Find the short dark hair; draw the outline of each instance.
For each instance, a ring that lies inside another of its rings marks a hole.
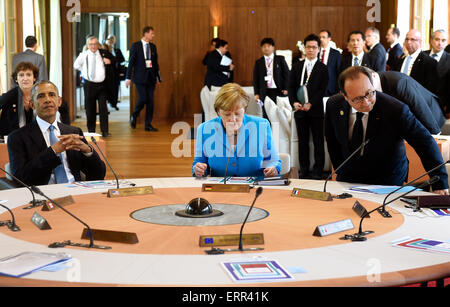
[[[55,89],[58,96],[59,96],[59,91],[57,86],[52,82],[48,80],[42,80],[34,84],[31,90],[31,97],[34,104],[37,100],[36,97],[38,93],[39,86],[43,84],[48,84],[52,85]]]
[[[220,40],[220,38],[216,37],[218,38],[214,38],[211,40],[211,44],[212,46],[214,42],[217,46],[217,44]]]
[[[348,68],[342,72],[339,76],[338,82],[340,91],[346,96],[347,96],[347,94],[345,90],[345,83],[347,79],[353,80],[358,79],[360,76],[362,74],[368,77],[372,85],[373,85],[373,79],[371,73],[372,71],[363,66],[354,66]]]
[[[260,44],[261,48],[264,44],[268,44],[272,46],[275,46],[275,42],[273,38],[266,38],[262,39],[262,40]]]
[[[400,37],[400,29],[396,27],[392,27],[391,30],[392,28],[392,33],[397,35],[397,37]]]
[[[28,48],[32,48],[37,44],[37,40],[36,37],[32,36],[27,36],[25,40],[25,46]]]
[[[304,40],[303,44],[306,46],[306,43],[310,41],[316,41],[319,47],[320,47],[321,44],[319,36],[318,36],[315,34],[309,34]]]
[[[224,46],[228,45],[228,42],[224,40],[220,39],[216,44],[216,49],[217,49],[221,47],[225,47]]]
[[[330,31],[326,29],[321,29],[323,30],[320,30],[319,34],[323,32],[326,32],[328,34],[328,38],[332,38],[330,37],[332,36]]]
[[[17,76],[20,71],[24,71],[31,70],[33,73],[34,78],[37,80],[39,76],[39,68],[30,62],[20,62],[16,67],[12,75],[13,80],[17,83]]]
[[[350,32],[350,34],[348,35],[347,42],[351,41],[350,40],[350,38],[353,34],[354,35],[360,34],[362,37],[363,42],[365,39],[365,35],[362,31],[358,30],[357,30]]]
[[[144,34],[147,33],[151,31],[154,31],[154,28],[151,26],[145,26],[142,31],[142,35],[146,35]]]

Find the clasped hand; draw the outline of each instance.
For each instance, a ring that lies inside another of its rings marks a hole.
[[[91,151],[91,147],[82,141],[83,138],[84,137],[76,134],[70,134],[66,135],[61,135],[58,137],[59,141],[50,147],[55,151],[56,155],[57,154],[61,153],[67,150],[71,150],[80,151],[84,153],[90,153]]]

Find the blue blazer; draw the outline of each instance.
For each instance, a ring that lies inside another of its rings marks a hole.
[[[195,177],[194,167],[198,162],[208,164],[207,175],[214,177],[221,177],[225,175],[225,171],[228,159],[228,166],[227,175],[243,177],[249,176],[254,177],[264,177],[263,169],[270,167],[275,167],[280,174],[281,168],[281,161],[271,135],[271,130],[269,122],[265,119],[247,115],[244,115],[243,124],[238,134],[236,150],[234,153],[227,139],[225,129],[222,123],[222,119],[218,117],[202,124],[197,129],[197,135],[195,156],[192,167],[192,172]]]
[[[331,48],[330,49],[330,54],[329,54],[327,66],[329,75],[328,87],[327,91],[325,95],[327,97],[329,97],[339,92],[338,79],[340,71],[341,63],[341,55],[339,51],[335,49]]]
[[[384,93],[376,92],[376,102],[369,116],[366,132],[366,139],[371,140],[364,149],[363,157],[357,154],[338,172],[337,180],[342,181],[368,184],[401,185],[408,179],[408,161],[404,143],[405,139],[414,149],[420,158],[425,169],[430,170],[443,162],[442,156],[435,141],[429,132],[414,116],[407,105]],[[342,95],[334,95],[327,103],[325,123],[325,132],[330,158],[334,167],[337,168],[351,153],[349,149],[349,114],[351,107]],[[448,189],[448,176],[444,166],[431,174],[438,175],[440,180],[432,186],[435,190]]]
[[[130,54],[127,72],[126,73],[126,79],[130,79],[133,83],[138,84],[156,84],[156,81],[162,82],[159,68],[157,51],[156,46],[152,43],[150,43],[150,49],[152,64],[152,68],[146,68],[146,59],[144,54],[142,40],[137,42],[133,43],[130,49]]]

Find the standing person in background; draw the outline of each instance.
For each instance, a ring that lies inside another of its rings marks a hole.
[[[156,45],[152,43],[155,33],[153,27],[147,26],[143,30],[143,36],[141,40],[132,44],[130,51],[129,63],[126,76],[126,87],[129,88],[132,82],[135,84],[138,92],[138,101],[131,117],[130,124],[134,130],[136,127],[136,120],[144,106],[146,107],[145,124],[145,131],[157,132],[159,130],[152,126],[151,123],[153,119],[154,107],[154,90],[155,92],[157,82],[162,83],[158,61],[158,57]]]
[[[255,62],[253,73],[253,85],[256,102],[260,101],[264,102],[266,96],[276,103],[278,96],[284,97],[288,94],[287,87],[288,89],[289,69],[284,57],[275,55],[275,41],[271,38],[264,38],[261,42],[260,46],[263,53],[263,56]],[[264,118],[268,119],[264,106],[262,109]]]
[[[113,66],[115,81],[112,85],[111,98],[111,102],[112,100],[111,106],[118,110],[119,110],[117,103],[119,102],[118,97],[121,79],[121,68],[124,66],[120,65],[125,61],[123,54],[119,48],[115,48],[116,38],[114,35],[109,35],[107,39],[105,44],[110,52],[114,58],[114,62]],[[125,75],[122,76],[125,78]]]
[[[234,64],[224,65],[222,63],[224,56],[228,56],[226,55],[228,51],[228,42],[221,40],[216,44],[216,49],[210,53],[207,59],[207,70],[205,78],[206,84],[210,90],[212,86],[221,87],[226,84],[231,82],[231,73],[234,69]]]
[[[400,36],[400,31],[398,28],[394,27],[389,29],[388,30],[386,36],[387,43],[389,44],[389,48],[387,50],[387,63],[386,70],[391,70],[396,60],[397,59],[402,56],[403,52],[402,46],[400,44],[398,40]]]
[[[327,65],[329,76],[328,88],[325,95],[327,97],[331,96],[339,92],[338,85],[338,79],[341,63],[341,55],[339,51],[335,49],[331,48],[330,43],[331,39],[331,35],[330,31],[326,30],[321,30],[319,34],[320,39],[321,43],[321,49],[319,53],[319,59],[323,64]]]
[[[14,71],[18,64],[22,62],[28,62],[32,64],[37,67],[39,71],[39,75],[36,81],[48,80],[48,74],[44,56],[36,53],[38,46],[36,37],[32,36],[28,36],[25,40],[26,51],[18,53],[13,56],[12,63],[12,71]],[[15,80],[12,81],[13,87],[17,86],[16,85]]]
[[[85,80],[84,84],[85,104],[88,132],[95,133],[96,127],[96,114],[97,100],[98,102],[100,117],[100,126],[103,138],[110,136],[109,132],[108,121],[107,92],[105,85],[105,65],[111,65],[111,60],[107,58],[103,58],[99,48],[98,40],[95,36],[91,36],[87,41],[88,50],[81,53],[74,62],[74,68],[80,71],[82,76]]]
[[[349,67],[356,66],[363,66],[371,68],[375,70],[374,67],[372,58],[368,54],[364,52],[365,34],[360,31],[352,31],[348,37],[348,46],[349,54],[343,54],[341,65],[340,72],[342,72]]]
[[[365,33],[365,42],[367,47],[369,51],[368,54],[372,59],[372,69],[378,72],[382,72],[386,70],[386,52],[384,48],[380,42],[380,35],[379,30],[373,27],[368,27]]]
[[[324,115],[323,98],[328,87],[328,70],[326,65],[319,61],[317,57],[319,52],[320,44],[320,39],[316,34],[311,34],[305,38],[304,43],[306,51],[306,59],[301,61],[293,66],[290,76],[288,92],[290,102],[295,112],[294,116],[296,123],[299,141],[298,145],[299,149],[300,178],[307,178],[309,175],[310,161],[309,148],[309,138],[311,130],[313,138],[315,162],[311,176],[314,179],[321,179],[325,161],[324,140]],[[301,88],[306,88],[301,95]]]

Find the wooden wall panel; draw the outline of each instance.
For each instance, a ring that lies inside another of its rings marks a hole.
[[[206,5],[202,6],[184,7],[179,7],[178,12],[178,74],[179,94],[175,104],[177,107],[175,114],[176,118],[194,114],[201,114],[202,108],[200,98],[200,92],[203,86],[206,69],[202,64],[203,57],[209,47],[210,33],[209,29],[210,25],[209,7]],[[194,33],[193,28],[194,24],[196,28]]]

